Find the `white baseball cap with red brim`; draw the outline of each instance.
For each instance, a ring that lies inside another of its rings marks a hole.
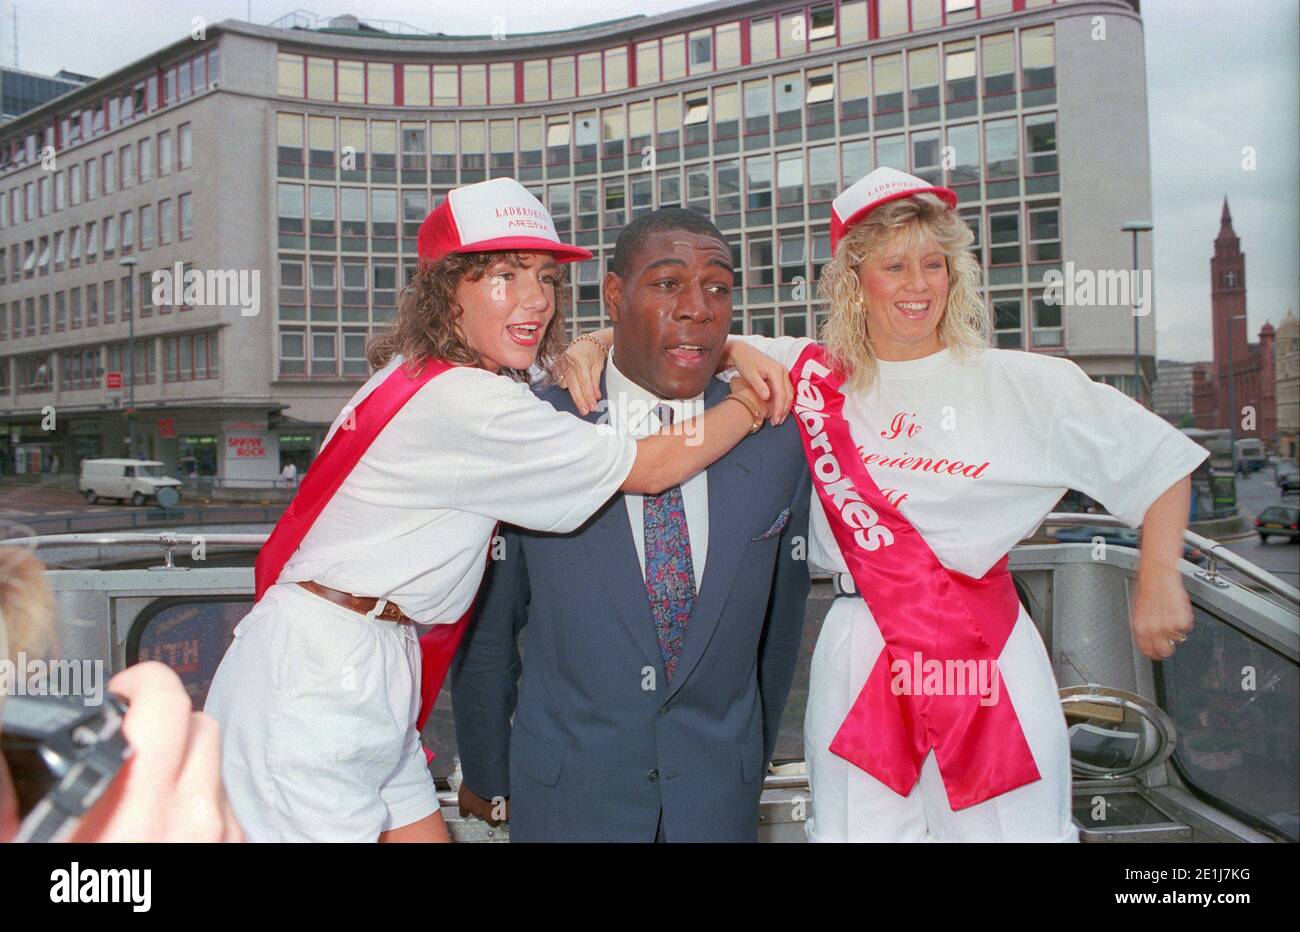
[[[550,253],[561,263],[590,259],[593,253],[583,248],[562,243],[559,239],[551,216],[545,207],[515,179],[503,177],[454,189],[449,192],[445,201],[427,216],[418,230],[417,251],[421,259],[435,261],[453,253],[512,251]]]
[[[886,203],[924,193],[935,194],[953,209],[957,203],[957,194],[949,188],[932,185],[922,179],[890,167],[879,167],[839,194],[833,201],[830,231],[832,255],[840,241],[852,228],[863,220],[876,208]]]

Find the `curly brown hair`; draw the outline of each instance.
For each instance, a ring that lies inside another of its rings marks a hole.
[[[482,357],[467,343],[459,324],[464,311],[455,298],[457,289],[463,278],[479,282],[497,262],[504,262],[515,268],[522,267],[519,252],[451,253],[436,262],[421,260],[411,281],[400,293],[395,319],[386,330],[371,340],[367,348],[368,363],[375,369],[383,368],[397,355],[402,355],[404,365],[413,370],[432,358],[458,365],[482,367]],[[555,361],[563,351],[565,313],[570,297],[566,265],[557,266],[556,304],[555,312],[539,345],[537,361],[550,372]],[[503,369],[503,373],[518,380],[526,380],[527,372]]]

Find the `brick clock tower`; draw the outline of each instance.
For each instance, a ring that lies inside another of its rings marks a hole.
[[[1233,228],[1226,196],[1222,208],[1220,229],[1214,243],[1214,253],[1211,259],[1211,294],[1213,337],[1213,352],[1217,401],[1214,422],[1217,427],[1228,427],[1228,351],[1230,346],[1234,372],[1235,392],[1234,404],[1239,409],[1253,401],[1243,390],[1243,378],[1250,363],[1246,312],[1245,254],[1240,251],[1240,241]],[[1239,425],[1233,436],[1240,432]]]
[[[1254,437],[1272,445],[1277,435],[1277,407],[1274,359],[1274,328],[1266,322],[1259,332],[1259,343],[1248,343],[1245,268],[1245,254],[1241,252],[1240,241],[1233,228],[1231,214],[1225,197],[1211,263],[1211,296],[1214,357],[1212,367],[1200,375],[1194,374],[1193,399],[1195,424],[1203,428],[1231,428],[1233,438]],[[1232,364],[1232,393],[1230,410],[1228,386],[1229,352]],[[1254,424],[1244,423],[1244,409],[1253,410]]]

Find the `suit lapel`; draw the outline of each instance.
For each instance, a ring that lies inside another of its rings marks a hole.
[[[750,477],[760,471],[757,445],[743,441],[707,470],[708,508],[709,517],[708,548],[705,570],[668,694],[669,700],[686,680],[702,656],[716,630],[748,542],[747,535],[752,522],[753,502]],[[706,409],[723,400],[730,391],[724,382],[713,380],[706,394]]]

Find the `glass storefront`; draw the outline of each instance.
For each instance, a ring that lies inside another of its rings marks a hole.
[[[194,478],[215,476],[217,472],[217,435],[183,435],[178,438],[178,453],[177,466],[179,476]]]

